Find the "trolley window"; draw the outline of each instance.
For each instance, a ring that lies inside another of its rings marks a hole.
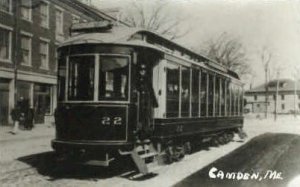
[[[58,94],[59,92],[58,96],[58,100],[60,101],[63,101],[65,98],[65,91],[66,75],[66,59],[65,57],[63,58],[59,58],[58,61]]]
[[[166,116],[169,117],[178,117],[179,115],[179,82],[179,66],[174,64],[169,63],[166,70],[167,76],[167,91]]]
[[[93,100],[94,94],[94,83],[95,61],[95,57],[93,56],[73,56],[69,57],[69,69],[68,90],[68,99],[71,100],[77,100],[84,101]]]
[[[206,72],[202,71],[201,74],[201,88],[200,97],[201,101],[200,99],[201,105],[200,112],[200,116],[203,117],[207,116],[207,86],[208,78],[207,80],[208,74]]]
[[[128,97],[128,90],[129,68],[129,61],[128,57],[112,56],[100,56],[100,60],[99,81],[99,100],[126,100]]]
[[[199,112],[199,70],[195,69],[192,69],[192,104],[191,102],[192,106],[192,115],[193,117],[198,116]]]
[[[214,110],[213,112],[214,108],[214,98],[215,82],[215,76],[211,74],[209,74],[208,83],[209,84],[208,87],[208,116],[213,116],[214,114],[213,115]]]
[[[189,117],[190,103],[190,69],[186,67],[182,66],[181,71],[181,116],[184,117]]]

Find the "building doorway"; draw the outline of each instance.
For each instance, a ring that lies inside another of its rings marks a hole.
[[[35,118],[34,116],[35,123],[44,123],[45,121],[45,115],[51,114],[51,86],[46,84],[35,84],[34,87],[34,108]]]
[[[8,125],[9,109],[9,84],[10,80],[6,79],[0,79],[0,124],[1,126],[6,125]]]

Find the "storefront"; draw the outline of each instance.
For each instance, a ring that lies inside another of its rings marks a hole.
[[[15,89],[13,82],[14,74],[13,70],[4,68],[0,68],[0,125],[12,125],[13,122],[10,116],[10,112],[15,106],[15,105],[20,98],[21,97],[28,101],[28,105],[34,110],[34,123],[42,123],[46,122],[53,121],[53,116],[54,110],[56,106],[56,83],[57,81],[56,76],[52,75],[41,74],[30,72],[25,72],[21,70],[18,71],[18,78]],[[16,99],[14,94],[16,89]]]

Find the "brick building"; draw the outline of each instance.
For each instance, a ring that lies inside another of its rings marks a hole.
[[[268,112],[271,113],[275,112],[275,107],[277,84],[277,80],[273,80],[268,83],[268,101],[266,104],[266,84],[263,84],[256,87],[245,92],[245,96],[247,103],[246,107],[250,112],[257,113],[264,113],[266,110],[266,106],[268,106]],[[300,112],[300,80],[295,85],[295,81],[287,79],[279,79],[278,82],[277,106],[277,113],[285,114],[289,113]]]
[[[12,122],[9,115],[16,102],[14,95],[16,89],[16,98],[22,96],[28,100],[30,105],[35,110],[35,122],[38,123],[44,122],[45,116],[52,116],[55,108],[57,87],[56,86],[57,82],[56,78],[57,66],[57,60],[56,47],[65,39],[69,37],[69,28],[73,23],[106,20],[114,22],[116,20],[110,16],[105,14],[94,8],[75,0],[0,0],[0,125],[4,125]],[[13,80],[17,76],[16,87]]]

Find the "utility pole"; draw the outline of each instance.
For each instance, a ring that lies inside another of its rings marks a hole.
[[[17,103],[17,89],[18,71],[18,61],[19,47],[18,42],[19,44],[19,19],[20,15],[19,6],[19,0],[15,0],[14,2],[13,0],[13,7],[15,15],[14,18],[14,48],[13,53],[14,77],[13,81],[14,93],[14,107],[16,107]]]

